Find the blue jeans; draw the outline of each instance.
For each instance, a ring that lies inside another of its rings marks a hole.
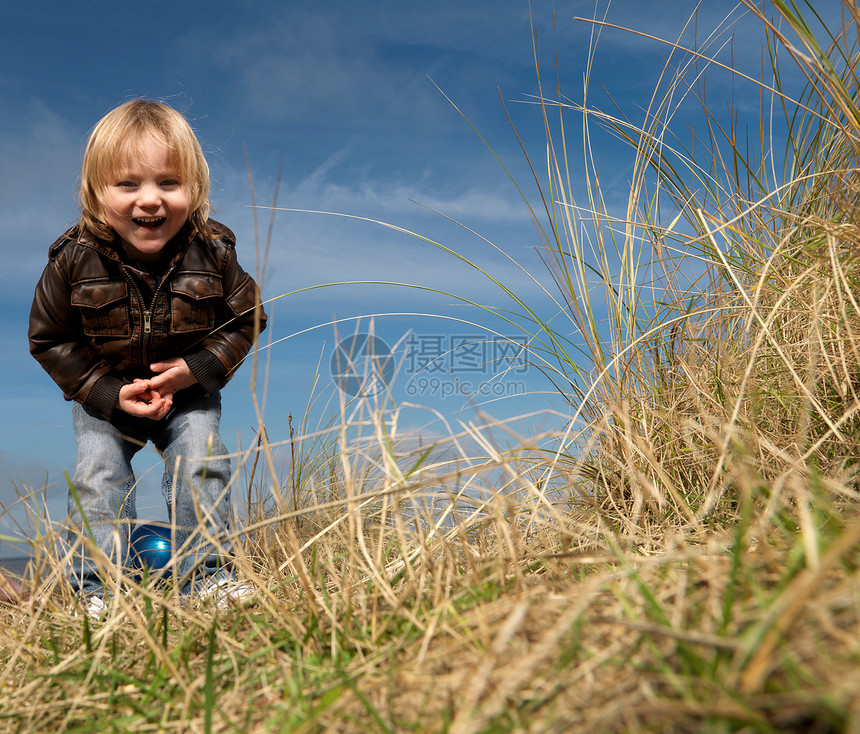
[[[135,479],[131,465],[132,457],[151,440],[165,461],[162,490],[173,535],[175,579],[184,593],[199,587],[212,575],[224,575],[222,553],[228,552],[231,463],[219,433],[221,409],[220,393],[207,398],[191,392],[187,397],[181,392],[174,397],[174,410],[160,421],[136,418],[123,413],[112,423],[84,405],[73,403],[72,410],[77,449],[77,465],[68,501],[70,528],[66,537],[73,549],[69,570],[71,586],[82,595],[104,595],[100,569],[126,570],[129,560],[129,538],[137,516],[135,498]],[[98,564],[87,550],[86,538],[91,539],[101,552]]]

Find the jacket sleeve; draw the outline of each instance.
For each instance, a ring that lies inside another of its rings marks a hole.
[[[253,278],[239,266],[234,246],[227,246],[221,268],[223,299],[218,310],[217,327],[199,343],[196,351],[183,356],[195,377],[208,395],[217,391],[240,365],[252,347],[257,335],[265,329],[267,317],[259,300],[259,290]],[[259,320],[254,314],[259,313]]]
[[[112,367],[94,351],[85,336],[79,311],[71,305],[71,288],[59,258],[54,256],[49,261],[36,287],[30,314],[28,335],[30,352],[68,397],[82,403],[86,403],[108,417],[115,407],[122,380],[111,374]]]

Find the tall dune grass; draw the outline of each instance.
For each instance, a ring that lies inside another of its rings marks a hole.
[[[114,602],[98,624],[66,612],[72,605],[49,525],[33,544],[40,580],[20,603],[0,606],[0,729],[11,731],[678,731],[860,731],[860,522],[856,476],[860,321],[858,295],[856,50],[860,10],[846,0],[844,27],[817,40],[794,5],[774,3],[779,25],[759,15],[771,65],[759,80],[737,79],[761,90],[760,127],[746,140],[733,117],[710,114],[702,74],[733,73],[711,61],[722,41],[718,33],[692,49],[666,41],[666,66],[643,122],[633,123],[584,103],[574,104],[544,78],[535,109],[545,122],[546,146],[523,141],[540,193],[533,201],[548,275],[531,273],[568,317],[564,329],[524,303],[521,318],[536,360],[571,405],[552,432],[511,441],[511,428],[500,421],[463,424],[428,444],[402,432],[399,409],[384,396],[349,406],[351,421],[314,434],[269,438],[261,424],[260,440],[240,454],[235,493],[251,504],[235,555],[239,576],[260,589],[255,605],[227,612],[192,606],[169,591],[110,578]],[[586,137],[581,143],[587,202],[577,202],[570,115],[616,133],[635,161],[626,212],[610,211]],[[703,103],[698,149],[686,149],[672,122],[678,95]],[[810,81],[801,99],[784,96],[782,77],[797,65]],[[290,470],[281,473],[272,456],[278,445],[292,449]],[[776,116],[785,120],[786,141],[770,139]]]

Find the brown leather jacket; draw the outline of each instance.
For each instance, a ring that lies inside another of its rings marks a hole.
[[[50,248],[49,261],[36,288],[29,321],[30,352],[70,399],[87,404],[110,419],[117,402],[120,386],[136,377],[151,377],[150,363],[182,356],[200,385],[192,387],[211,395],[220,388],[249,352],[255,337],[256,282],[237,263],[234,234],[221,224],[211,222],[219,237],[211,241],[183,229],[164,250],[171,253],[159,280],[140,269],[121,253],[117,245],[97,239],[75,227],[67,231]],[[259,306],[259,331],[265,328],[266,316]]]

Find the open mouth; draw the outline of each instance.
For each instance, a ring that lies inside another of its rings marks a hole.
[[[156,228],[163,224],[166,221],[166,217],[141,217],[131,219],[137,226],[147,228]]]

